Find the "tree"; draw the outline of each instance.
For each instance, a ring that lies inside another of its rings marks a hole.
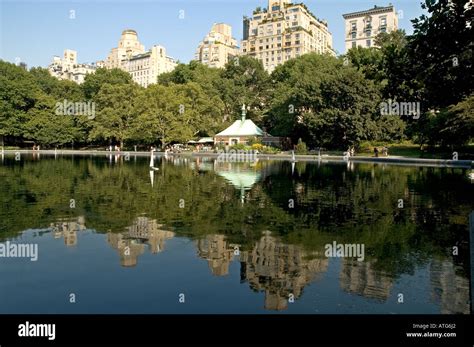
[[[25,125],[31,116],[27,111],[35,107],[36,99],[41,92],[32,76],[22,68],[10,63],[0,61],[0,130],[1,146],[5,137],[18,138],[22,138],[25,130]]]
[[[102,86],[106,84],[115,85],[125,84],[129,84],[133,83],[132,76],[131,78],[130,74],[122,70],[115,68],[113,69],[99,68],[92,74],[88,74],[85,78],[84,83],[81,84],[81,87],[86,98],[87,99],[93,99],[99,92]]]
[[[240,117],[242,105],[245,104],[248,108],[247,116],[258,124],[262,122],[268,106],[268,94],[270,86],[270,79],[261,62],[254,58],[247,56],[242,56],[234,60],[228,62],[221,74],[222,80],[218,86],[221,97],[225,105],[225,113],[227,117]]]
[[[382,53],[380,49],[375,47],[365,48],[359,46],[350,49],[347,53],[344,61],[351,64],[364,74],[366,78],[376,81],[380,83],[386,83],[386,79],[384,74],[382,72]]]
[[[136,112],[138,116],[135,121],[133,126],[135,133],[135,139],[141,139],[148,143],[155,143],[159,140],[163,148],[171,142],[176,142],[185,143],[201,132],[208,133],[217,128],[217,123],[221,120],[214,115],[222,111],[218,109],[223,107],[219,99],[213,100],[207,98],[205,93],[197,83],[190,82],[185,84],[170,84],[169,86],[157,85],[151,85],[140,93],[137,100]]]
[[[124,146],[124,142],[133,138],[133,132],[132,124],[137,115],[135,110],[140,87],[135,84],[117,84],[113,85],[107,83],[102,85],[95,99],[97,103],[96,110],[97,115],[94,119],[90,121],[92,128],[89,136],[89,140],[94,140],[99,139],[119,143],[122,149]]]
[[[430,15],[425,14],[413,20],[414,33],[409,42],[410,63],[414,66],[417,75],[412,77],[423,82],[423,97],[428,109],[433,108],[440,109],[457,103],[471,95],[474,91],[473,60],[473,44],[474,30],[471,22],[474,15],[474,5],[467,0],[425,0],[421,7]]]
[[[474,94],[464,100],[441,111],[432,118],[429,130],[429,138],[430,144],[434,145],[438,144],[447,147],[460,146],[468,144],[474,139]]]
[[[271,77],[275,81],[272,108],[270,112],[269,122],[273,128],[273,135],[290,136],[295,140],[301,137],[310,147],[344,148],[375,137],[377,128],[377,113],[380,100],[380,94],[372,81],[365,79],[364,75],[353,67],[344,65],[342,61],[327,55],[320,55],[313,53],[289,61],[275,69]]]

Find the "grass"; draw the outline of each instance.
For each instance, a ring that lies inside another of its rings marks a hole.
[[[390,144],[386,145],[389,156],[397,156],[411,158],[438,159],[453,159],[453,152],[458,152],[458,159],[470,160],[474,160],[474,144],[454,149],[453,151],[445,148],[435,147],[428,148],[421,150],[419,145],[410,143],[404,143],[400,144]],[[373,150],[366,150],[355,154],[359,156],[373,156]],[[378,146],[379,150],[383,146]]]

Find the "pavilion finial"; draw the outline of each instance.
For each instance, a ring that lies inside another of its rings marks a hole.
[[[244,122],[246,117],[246,106],[244,103],[242,107],[242,111],[241,118],[242,122]]]

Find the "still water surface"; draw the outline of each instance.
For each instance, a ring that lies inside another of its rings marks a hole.
[[[211,159],[173,158],[154,161],[161,170],[150,173],[147,159],[132,156],[127,161],[125,157],[87,156],[65,157],[25,156],[19,161],[7,156],[0,162],[0,242],[38,244],[38,261],[22,258],[0,258],[0,313],[336,313],[470,313],[469,215],[474,205],[474,188],[463,169],[392,166],[376,164],[260,162],[254,163],[219,163]],[[364,259],[325,256],[325,244],[364,244]],[[459,250],[453,256],[453,246]]]

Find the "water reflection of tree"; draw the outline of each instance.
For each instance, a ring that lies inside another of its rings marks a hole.
[[[263,232],[269,229],[286,244],[300,247],[310,258],[313,253],[322,251],[326,243],[365,243],[366,258],[372,268],[394,278],[404,273],[413,273],[415,268],[435,256],[461,266],[460,276],[466,277],[468,272],[467,245],[467,220],[472,204],[473,186],[468,184],[460,170],[359,165],[353,170],[348,171],[345,165],[310,165],[299,162],[292,176],[290,163],[259,164],[256,170],[267,170],[263,180],[246,192],[246,204],[240,204],[240,193],[212,171],[205,171],[182,166],[165,165],[156,175],[154,188],[150,185],[146,159],[140,159],[112,164],[100,157],[87,160],[64,158],[53,160],[44,158],[34,163],[26,161],[17,162],[7,157],[0,169],[2,184],[0,188],[0,232],[3,237],[10,237],[25,229],[46,227],[60,218],[76,218],[84,215],[90,228],[102,232],[121,233],[140,216],[145,215],[181,235],[199,239],[208,235],[225,235],[229,242],[241,245],[241,252],[252,253]],[[459,255],[453,259],[449,252],[454,244],[460,247]],[[404,209],[397,209],[397,199],[404,199]],[[295,199],[295,209],[289,208],[288,199]],[[70,199],[75,199],[76,209],[70,209]],[[184,199],[185,207],[179,208],[179,200]]]

